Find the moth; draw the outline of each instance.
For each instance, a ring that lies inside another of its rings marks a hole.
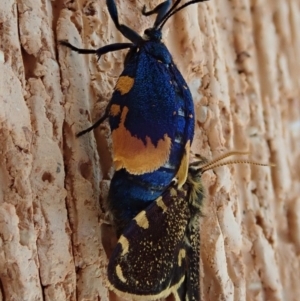
[[[116,83],[112,97],[103,115],[95,124],[77,134],[80,136],[95,128],[108,118],[111,130],[113,159],[115,170],[111,183],[108,200],[108,205],[119,235],[130,220],[157,198],[170,184],[174,177],[178,178],[179,187],[186,181],[189,158],[189,151],[194,135],[194,108],[191,93],[184,79],[174,63],[171,55],[162,40],[162,29],[169,18],[187,6],[205,0],[193,0],[179,6],[181,0],[176,0],[173,5],[171,0],[164,1],[149,12],[143,7],[142,12],[143,16],[157,15],[153,27],[145,29],[143,37],[133,30],[119,21],[117,6],[114,0],[105,0],[108,11],[116,27],[124,37],[128,39],[130,43],[116,43],[104,46],[95,50],[77,48],[65,40],[59,43],[81,54],[96,54],[98,58],[107,53],[124,49],[129,49],[124,62],[124,69]]]
[[[199,156],[196,162],[190,164],[186,183],[180,188],[177,182],[172,182],[166,191],[146,208],[139,213],[124,229],[110,258],[108,266],[108,275],[109,289],[122,297],[145,301],[163,298],[173,294],[176,301],[200,301],[200,275],[199,271],[200,259],[200,244],[199,219],[204,199],[204,190],[201,180],[201,175],[206,171],[223,165],[243,163],[266,166],[271,165],[247,161],[231,161],[219,162],[230,156],[247,154],[242,152],[230,152],[209,162],[204,158]]]
[[[201,206],[203,199],[203,189],[200,178],[202,171],[191,167],[186,182],[180,189],[176,183],[172,183],[166,191],[146,208],[139,213],[128,225],[120,237],[109,261],[108,272],[109,289],[121,296],[138,300],[156,300],[160,298],[165,298],[171,294],[175,295],[175,300],[200,300],[199,273],[199,262],[200,242],[198,218],[201,212]]]

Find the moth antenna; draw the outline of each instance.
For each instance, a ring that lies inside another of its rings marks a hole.
[[[216,163],[226,158],[237,155],[248,155],[251,153],[248,151],[230,151],[226,153],[219,156],[201,167],[204,168],[205,168],[215,164]],[[196,155],[197,157],[200,155]]]
[[[161,20],[159,24],[157,24],[157,28],[159,28],[161,30],[163,26],[168,19],[170,15],[172,12],[173,11],[174,11],[181,1],[182,0],[176,0],[175,2],[169,10]]]
[[[250,153],[247,151],[230,151],[226,153],[219,156],[211,161],[209,161],[204,157],[198,154],[195,154],[195,156],[198,160],[197,161],[190,164],[191,166],[195,167],[201,165],[202,165],[202,168],[204,168],[214,164],[222,160],[231,156],[238,155],[247,155]]]
[[[211,164],[208,164],[201,168],[201,171],[202,173],[206,171],[214,168],[223,166],[227,165],[238,164],[247,164],[261,166],[272,167],[276,166],[275,164],[271,163],[261,163],[252,161],[244,160],[231,160],[233,161],[228,161],[219,163],[215,165]]]
[[[159,24],[158,28],[160,31],[170,17],[189,5],[201,2],[207,1],[209,0],[192,0],[184,4],[176,9],[175,9],[177,5],[178,5],[180,1],[178,0],[174,4],[169,11],[161,21],[160,26]]]

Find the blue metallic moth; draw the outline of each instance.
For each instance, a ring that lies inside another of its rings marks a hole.
[[[176,301],[200,301],[200,242],[199,219],[204,198],[204,190],[201,180],[203,172],[223,165],[244,163],[265,166],[271,166],[271,164],[265,164],[248,161],[221,161],[230,156],[248,154],[243,152],[229,152],[209,162],[204,158],[199,156],[196,162],[190,164],[186,183],[180,188],[176,182],[172,182],[166,191],[146,208],[139,213],[124,229],[110,258],[108,268],[108,275],[109,289],[122,297],[145,301],[168,297],[170,293],[174,295]]]
[[[194,135],[194,108],[191,93],[184,79],[174,63],[170,53],[162,41],[162,28],[169,18],[182,9],[192,4],[204,1],[205,0],[189,1],[179,7],[181,0],[176,0],[173,5],[171,0],[164,1],[149,12],[143,7],[142,14],[146,16],[157,14],[153,27],[145,30],[143,37],[127,26],[120,24],[116,5],[114,0],[105,0],[110,15],[116,27],[131,43],[116,43],[104,46],[95,50],[77,48],[66,41],[59,42],[79,53],[86,54],[93,53],[100,57],[106,53],[129,48],[124,63],[124,69],[117,82],[111,100],[107,106],[104,114],[94,125],[80,132],[77,136],[83,135],[96,127],[108,117],[112,135],[112,149],[115,172],[112,179],[108,199],[108,206],[118,234],[122,233],[124,226],[136,215],[162,194],[175,176],[180,186],[186,181],[189,158],[189,151]]]

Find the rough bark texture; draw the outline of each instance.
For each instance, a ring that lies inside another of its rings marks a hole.
[[[0,127],[0,301],[65,300],[120,300],[108,293],[105,287],[107,256],[114,239],[110,228],[102,223],[104,216],[102,206],[113,170],[110,155],[110,134],[107,124],[77,140],[74,135],[100,116],[109,100],[117,78],[121,71],[125,52],[117,52],[106,55],[97,62],[94,56],[79,55],[57,44],[57,40],[67,39],[80,47],[94,48],[114,42],[125,41],[109,17],[104,0],[53,1],[13,0],[1,0],[0,8],[1,53]],[[197,115],[196,132],[192,150],[211,159],[228,150],[249,150],[252,159],[263,162],[274,162],[276,167],[229,166],[218,168],[203,175],[203,182],[207,191],[205,214],[201,221],[201,283],[203,300],[273,300],[299,300],[300,292],[300,185],[300,58],[300,3],[296,0],[216,0],[189,7],[169,20],[163,31],[165,41],[192,91]],[[153,19],[141,16],[140,10],[143,4],[153,7],[160,1],[132,1],[117,1],[121,21],[141,32],[152,25]]]

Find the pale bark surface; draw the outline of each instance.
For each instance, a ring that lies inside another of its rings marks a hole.
[[[125,41],[110,19],[104,1],[65,1],[1,0],[0,5],[0,65],[0,163],[0,301],[75,300],[120,300],[108,293],[105,286],[107,258],[103,245],[109,255],[114,238],[110,227],[103,224],[104,215],[102,206],[113,170],[110,154],[111,143],[108,125],[104,124],[94,132],[77,139],[74,134],[88,126],[100,116],[109,100],[117,78],[121,71],[125,52],[116,52],[103,56],[98,62],[94,56],[79,55],[57,44],[57,40],[67,39],[78,47],[95,48],[111,43]],[[229,150],[249,150],[254,161],[276,163],[276,168],[244,166],[221,167],[203,174],[203,182],[207,192],[205,215],[201,220],[201,280],[203,301],[229,300],[242,301],[246,300],[297,301],[300,297],[300,143],[300,3],[296,0],[216,0],[189,7],[168,21],[163,32],[166,43],[193,94],[197,116],[196,130],[193,151],[211,159]],[[117,1],[122,22],[131,26],[139,32],[152,25],[153,19],[141,16],[140,10],[143,4],[154,6],[160,1],[125,1]]]

